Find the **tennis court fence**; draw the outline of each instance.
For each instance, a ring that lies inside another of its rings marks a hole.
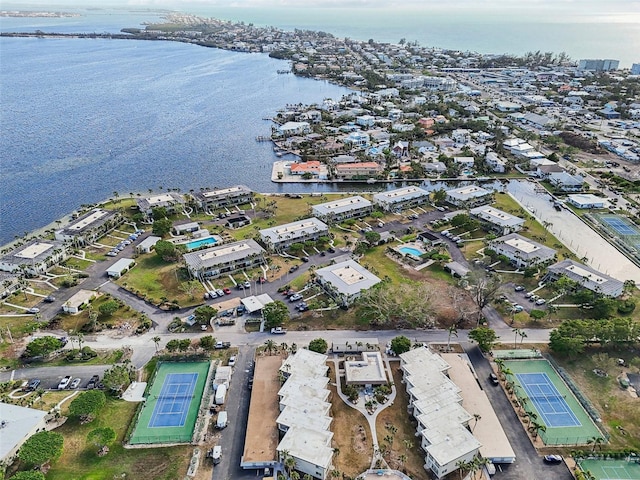
[[[135,441],[136,444],[155,444],[178,443],[189,443],[193,440],[191,434],[175,434],[171,435],[158,435],[136,436]]]
[[[586,436],[573,436],[559,437],[554,434],[542,431],[537,432],[546,446],[577,446],[586,445],[591,438],[592,437]]]
[[[599,413],[593,405],[574,382],[566,371],[556,363],[552,357],[546,355],[546,358],[563,380],[592,419],[605,440],[608,442],[611,436],[605,431],[601,425],[602,421]]]

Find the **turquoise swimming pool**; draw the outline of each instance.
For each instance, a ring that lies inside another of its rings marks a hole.
[[[185,245],[188,250],[192,250],[200,248],[204,246],[208,246],[213,245],[218,242],[217,241],[214,237],[209,237],[201,239],[195,240],[185,243]]]
[[[399,248],[399,251],[403,253],[403,254],[417,256],[415,257],[420,257],[424,252],[419,250],[415,248],[403,246]]]

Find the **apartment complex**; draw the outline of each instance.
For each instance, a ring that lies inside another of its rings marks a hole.
[[[372,212],[373,206],[371,202],[360,196],[353,196],[312,206],[313,215],[326,222],[339,222],[346,219],[363,217]]]
[[[378,277],[373,274],[353,260],[348,260],[316,270],[316,277],[318,282],[324,289],[338,304],[346,306],[350,305],[360,296],[362,291],[367,290],[381,281]]]
[[[398,211],[404,209],[420,205],[429,201],[429,192],[421,188],[414,186],[405,187],[389,191],[377,193],[373,196],[373,202],[384,210],[387,211]]]
[[[317,240],[319,237],[328,235],[328,226],[323,222],[314,217],[302,220],[261,230],[259,231],[262,242],[268,250],[279,251],[289,246],[294,243],[303,243],[310,240]]]
[[[20,246],[0,257],[0,271],[15,273],[23,273],[31,275],[39,275],[45,273],[53,266],[67,258],[67,251],[65,246],[59,241],[48,241],[32,240],[24,245]]]
[[[524,225],[525,220],[495,208],[487,205],[474,208],[470,210],[470,216],[478,220],[486,230],[493,231],[500,235],[505,235],[516,232],[521,230]]]
[[[100,209],[94,209],[72,221],[69,225],[55,232],[55,239],[64,242],[71,242],[76,245],[86,245],[92,243],[121,224],[124,220],[121,214],[115,211]]]
[[[252,239],[249,239],[185,254],[184,253],[183,258],[190,273],[194,278],[215,277],[225,274],[231,273],[237,270],[251,268],[265,264],[265,250]]]
[[[210,189],[192,193],[197,205],[201,208],[207,210],[214,210],[231,206],[252,203],[254,196],[254,192],[244,185],[237,185],[232,187],[217,189]]]
[[[553,249],[515,233],[512,233],[507,235],[500,237],[490,242],[489,247],[499,255],[505,255],[514,266],[524,268],[547,263],[554,260],[557,252]]]

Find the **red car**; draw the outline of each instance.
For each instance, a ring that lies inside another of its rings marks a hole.
[[[224,288],[223,291],[225,295],[227,295],[231,294],[231,290],[228,288]]]
[[[258,283],[263,284],[267,282],[266,278],[262,277],[261,277],[258,279]]]

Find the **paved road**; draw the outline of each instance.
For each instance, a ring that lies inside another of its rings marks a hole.
[[[492,385],[488,380],[488,376],[492,371],[489,363],[477,346],[465,345],[465,349],[479,378],[481,388],[485,391],[499,419],[516,455],[516,463],[509,465],[500,465],[501,470],[495,476],[495,480],[522,480],[526,479],[569,480],[573,478],[569,470],[564,464],[556,465],[546,465],[535,450],[504,391],[501,387]]]

